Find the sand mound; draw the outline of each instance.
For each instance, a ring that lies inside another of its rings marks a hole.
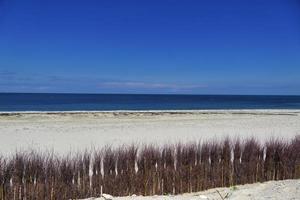
[[[229,188],[218,188],[210,189],[206,191],[195,193],[190,193],[181,195],[157,196],[151,196],[145,197],[141,196],[119,197],[110,197],[110,199],[117,200],[199,200],[203,199],[212,200],[222,200],[222,198],[227,200],[263,200],[267,199],[278,200],[300,200],[300,179],[296,180],[270,181],[269,182],[249,184],[231,187]],[[106,197],[96,198],[90,198],[85,200],[102,200],[106,199],[107,195],[103,195]]]

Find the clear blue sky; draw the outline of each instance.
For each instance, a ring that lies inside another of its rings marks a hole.
[[[88,93],[169,93],[204,94],[300,94],[300,0],[187,0],[177,1],[151,0],[147,1],[84,0],[0,0],[0,92],[55,92]]]

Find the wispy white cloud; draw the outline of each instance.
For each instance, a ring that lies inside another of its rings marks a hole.
[[[11,79],[15,77],[16,75],[16,73],[9,71],[0,71],[0,79]]]
[[[107,82],[103,82],[98,85],[101,88],[105,88],[124,89],[160,89],[179,90],[187,90],[203,88],[207,87],[206,85],[192,84],[184,84],[164,83],[152,83],[144,82],[126,81],[111,81]]]

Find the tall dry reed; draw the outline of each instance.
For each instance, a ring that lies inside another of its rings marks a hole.
[[[0,200],[43,199],[47,200],[83,198],[93,196],[99,196],[103,193],[108,193],[117,196],[135,195],[178,194],[188,192],[194,192],[214,187],[224,187],[233,185],[273,180],[300,178],[300,135],[289,141],[285,141],[278,139],[271,139],[262,144],[253,138],[244,140],[238,139],[234,140],[227,138],[222,141],[212,141],[172,145],[167,145],[160,147],[152,145],[143,145],[139,147],[133,145],[116,148],[106,147],[102,149],[71,156],[58,157],[52,153],[26,152],[19,152],[11,157],[0,156]]]

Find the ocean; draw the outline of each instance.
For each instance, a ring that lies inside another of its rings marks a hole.
[[[17,111],[102,111],[125,110],[185,110],[208,109],[300,109],[300,96],[292,96],[248,95],[168,95],[136,94],[61,94],[39,93],[0,93],[0,111],[4,112]]]

